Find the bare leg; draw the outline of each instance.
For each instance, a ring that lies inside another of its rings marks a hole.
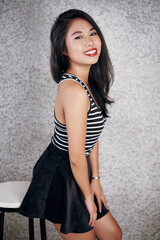
[[[84,233],[74,233],[64,234],[60,232],[60,230],[61,224],[54,224],[55,227],[58,232],[62,238],[64,240],[96,240],[94,230],[93,228],[91,231]]]
[[[122,231],[120,227],[116,221],[113,217],[110,212],[103,217],[96,221],[96,224],[94,229],[95,231],[96,238],[99,240],[121,240],[122,238]]]

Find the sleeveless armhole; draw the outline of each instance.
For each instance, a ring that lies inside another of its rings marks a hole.
[[[90,103],[89,111],[88,109],[87,116],[88,116],[91,110],[91,102],[89,96],[90,93],[89,93],[87,88],[86,88],[81,84],[82,83],[72,78],[68,78],[61,80],[58,84],[58,90],[60,85],[60,84],[65,81],[68,80],[74,81],[78,83],[78,84],[82,86],[82,89],[83,87],[86,92]],[[83,84],[84,84],[84,83],[83,82]]]

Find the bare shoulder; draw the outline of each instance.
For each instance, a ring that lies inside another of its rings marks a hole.
[[[60,97],[61,95],[61,101],[62,99],[63,103],[68,103],[68,102],[72,105],[73,101],[74,103],[76,102],[88,105],[89,100],[87,94],[86,90],[77,82],[73,80],[64,80],[59,86],[59,90],[58,90]]]

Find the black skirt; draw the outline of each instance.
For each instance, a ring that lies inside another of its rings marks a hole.
[[[65,234],[70,233],[82,233],[90,231],[93,227],[88,224],[89,220],[89,214],[85,204],[84,198],[82,193],[78,185],[75,180],[70,167],[69,156],[68,152],[60,150],[51,142],[37,162],[34,167],[33,172],[33,177],[31,183],[27,192],[24,198],[20,208],[19,213],[25,216],[33,218],[43,218],[48,220],[54,223],[58,223],[62,224],[60,231]],[[95,201],[97,208],[97,219],[103,217],[108,211],[102,203],[102,210],[101,214],[98,210],[98,205],[95,197]],[[89,163],[89,157],[87,157],[88,169],[90,179],[91,177],[91,171]]]

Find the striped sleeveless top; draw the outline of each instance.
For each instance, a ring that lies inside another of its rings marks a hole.
[[[64,73],[61,78],[59,84],[63,81],[70,80],[76,81],[77,82],[85,89],[88,95],[90,103],[90,108],[87,114],[87,127],[86,131],[85,150],[85,155],[88,156],[92,150],[98,139],[104,127],[104,126],[106,119],[103,115],[100,108],[96,103],[85,83],[83,82],[74,75],[69,73]],[[66,151],[68,151],[68,139],[66,125],[65,125],[61,123],[56,119],[55,112],[54,113],[54,120],[55,126],[54,133],[51,140],[54,145],[60,149]]]

